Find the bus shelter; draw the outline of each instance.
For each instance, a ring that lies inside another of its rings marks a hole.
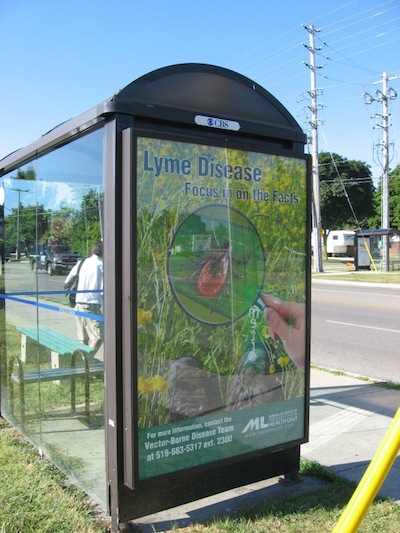
[[[111,515],[114,532],[126,521],[242,485],[282,474],[286,483],[298,481],[300,445],[308,440],[310,309],[310,182],[309,157],[304,154],[305,136],[289,112],[263,87],[233,71],[204,64],[181,64],[160,69],[139,78],[111,98],[78,117],[61,124],[30,145],[4,158],[0,163],[2,277],[1,282],[1,414],[45,453],[49,459],[87,492]],[[104,286],[96,291],[103,304],[84,312],[67,304],[64,281],[75,264],[90,256],[94,245],[102,244]],[[79,341],[76,324],[84,319],[104,330],[103,344],[94,348]]]
[[[355,232],[354,240],[355,248],[355,270],[365,269],[396,270],[400,269],[400,231],[394,228],[381,229],[361,229]],[[388,264],[388,269],[386,267],[384,258],[387,258]]]

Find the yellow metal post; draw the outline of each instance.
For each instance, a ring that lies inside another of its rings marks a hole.
[[[351,533],[356,532],[358,527],[363,519],[393,463],[400,449],[400,408],[399,408],[377,451],[344,511],[333,529],[333,533]]]

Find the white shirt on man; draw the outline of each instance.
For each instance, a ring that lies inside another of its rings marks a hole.
[[[94,254],[92,256],[84,260],[79,273],[79,279],[76,297],[76,303],[85,304],[103,304],[103,263],[102,258]],[[73,275],[77,274],[79,265],[82,262],[78,262],[72,269],[66,279],[66,283]]]

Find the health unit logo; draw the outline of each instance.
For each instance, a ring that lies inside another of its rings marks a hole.
[[[253,433],[275,431],[281,429],[287,429],[294,426],[298,421],[298,414],[297,409],[290,409],[285,411],[267,416],[259,416],[250,419],[244,428],[241,433],[245,434],[250,432]]]

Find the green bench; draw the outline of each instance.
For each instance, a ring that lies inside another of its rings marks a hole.
[[[56,368],[62,366],[62,359],[64,359],[79,349],[84,353],[91,356],[95,350],[75,339],[73,339],[55,331],[45,327],[18,327],[17,329],[21,335],[21,361],[25,363],[28,359],[27,354],[27,339],[30,339],[50,350],[51,354],[51,364],[52,368]]]
[[[21,347],[23,346],[25,351],[21,353],[21,357],[13,357],[9,364],[9,387],[12,410],[14,402],[14,384],[18,384],[21,422],[25,422],[25,385],[31,383],[63,380],[67,379],[71,380],[71,412],[76,413],[76,378],[83,378],[85,387],[85,417],[90,419],[90,376],[101,376],[104,372],[103,362],[96,360],[89,361],[88,357],[94,354],[95,350],[71,338],[44,327],[37,328],[31,327],[19,327],[18,330],[21,334]],[[26,347],[27,337],[35,341],[52,352],[52,368],[47,368],[25,371],[24,366],[26,359]],[[69,365],[61,367],[58,365],[60,358],[68,356]],[[82,366],[77,366],[77,360],[82,359]],[[14,373],[14,364],[17,364],[18,368]]]

